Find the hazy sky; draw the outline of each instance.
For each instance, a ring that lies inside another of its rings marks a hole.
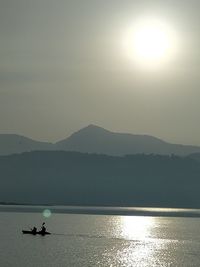
[[[173,142],[200,145],[200,125],[199,121],[200,107],[200,19],[199,15],[200,5],[200,0],[162,0],[158,1],[108,0],[0,0],[0,133],[19,133],[38,140],[56,141],[64,138],[80,128],[92,123],[114,131],[127,132],[138,134],[149,134]],[[176,49],[169,61],[153,71],[139,68],[132,57],[128,58],[127,53],[122,45],[127,31],[135,22],[137,18],[144,17],[149,15],[166,22],[173,30],[176,36]]]

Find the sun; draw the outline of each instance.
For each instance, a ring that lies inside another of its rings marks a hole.
[[[165,62],[166,62],[171,58],[173,53],[175,49],[175,35],[173,30],[165,23],[159,20],[152,18],[147,18],[137,21],[129,30],[126,39],[126,47],[127,53],[130,58],[134,60],[134,62],[141,66],[150,68],[152,69],[156,67],[160,66]]]
[[[134,34],[134,47],[133,47],[137,56],[144,60],[157,60],[165,56],[169,49],[170,44],[170,40],[165,31],[156,25],[153,25],[147,24],[138,29]]]

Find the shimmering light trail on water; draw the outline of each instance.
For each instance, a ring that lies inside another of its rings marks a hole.
[[[144,239],[149,237],[150,235],[151,229],[155,226],[156,222],[156,218],[152,217],[134,216],[129,217],[127,216],[123,216],[122,215],[120,224],[121,222],[122,235],[124,236],[128,239],[136,238],[137,239]]]
[[[143,262],[144,267],[144,260],[148,258],[152,258],[153,256],[153,251],[150,246],[146,246],[146,244],[145,240],[150,236],[151,230],[155,225],[155,218],[151,217],[144,217],[140,216],[142,217],[121,217],[121,219],[122,235],[126,237],[126,238],[130,240],[135,238],[138,242],[133,244],[132,241],[129,246],[125,247],[122,251],[120,251],[118,256],[121,260],[121,264],[125,266],[132,266],[132,264],[135,260],[136,258],[138,263]],[[139,240],[143,240],[144,244],[143,246],[139,245],[139,241]]]

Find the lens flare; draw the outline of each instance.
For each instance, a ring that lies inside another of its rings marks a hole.
[[[49,218],[50,217],[52,213],[51,214],[51,210],[47,209],[46,208],[43,212],[43,216],[46,218]]]

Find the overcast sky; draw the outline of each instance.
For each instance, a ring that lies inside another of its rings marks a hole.
[[[200,107],[200,19],[199,15],[200,1],[196,0],[163,1],[101,0],[0,0],[0,133],[18,133],[38,140],[55,141],[65,138],[73,132],[92,123],[114,131],[153,135],[174,143],[179,143],[200,145],[200,125],[199,121]],[[177,36],[176,51],[167,64],[154,71],[137,68],[127,56],[122,44],[126,32],[138,17],[149,15],[165,21],[172,27]]]

